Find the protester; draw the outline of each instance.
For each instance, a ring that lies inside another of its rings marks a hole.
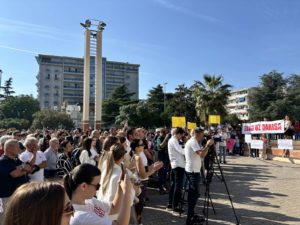
[[[3,135],[2,137],[1,135],[0,142],[0,155],[1,157],[4,153],[4,145],[7,140],[12,139],[12,136],[10,135]]]
[[[88,163],[95,166],[98,165],[99,157],[99,155],[96,150],[96,145],[97,139],[95,138],[87,138],[83,140],[83,144],[81,153],[79,158],[81,164],[86,163]]]
[[[102,148],[102,144],[100,140],[100,132],[97,130],[93,130],[91,134],[91,138],[96,141],[95,144],[95,149],[98,155],[102,154],[101,153]]]
[[[69,199],[65,192],[64,188],[61,184],[49,182],[41,182],[37,183],[33,182],[33,183],[23,185],[17,189],[11,198],[7,205],[7,209],[4,217],[3,225],[69,225],[70,218],[74,211]]]
[[[201,158],[204,158],[206,155],[210,146],[214,144],[214,142],[212,139],[208,140],[205,147],[200,144],[204,138],[204,130],[200,128],[196,128],[193,135],[187,142],[185,146],[185,156],[186,160],[185,169],[189,187],[188,188],[188,210],[186,222],[186,225],[191,225],[198,222],[204,222],[202,218],[195,214],[194,209],[196,205],[197,201],[200,196],[199,184],[200,180],[200,172],[202,164]]]
[[[184,154],[185,154],[184,150],[180,144],[179,143],[182,139],[185,133],[185,131],[181,128],[177,128],[174,130],[174,134],[171,138],[168,143],[168,152],[170,160],[172,170],[171,171],[171,186],[169,194],[169,203],[166,209],[170,209],[174,211],[174,213],[183,213],[182,208],[178,207],[179,203],[181,200],[181,191],[183,183],[184,174],[185,162]]]
[[[167,134],[167,132],[165,128],[161,128],[159,137],[157,139],[156,143],[158,154],[158,160],[163,162],[163,167],[159,170],[158,174],[159,178],[159,184],[160,194],[166,194],[167,192],[168,191],[166,181],[167,183],[167,176],[169,168],[169,162],[170,162],[168,154],[168,142],[171,137],[171,134]]]
[[[20,150],[18,141],[14,139],[8,139],[4,145],[4,155],[0,159],[0,199],[2,202],[2,212],[0,212],[0,223],[3,218],[3,214],[6,208],[6,204],[13,193],[19,186],[25,183],[29,182],[29,177],[28,179],[27,173],[32,171],[31,165],[22,164],[22,162],[18,159],[18,155]]]
[[[71,172],[75,165],[75,160],[72,156],[71,154],[73,147],[72,143],[68,140],[65,140],[60,143],[60,147],[62,152],[58,157],[57,164],[57,175],[62,178],[64,175],[69,173],[70,172]]]
[[[134,139],[131,143],[130,147],[133,154],[133,160],[135,160],[136,166],[136,171],[139,177],[141,178],[142,182],[142,191],[140,195],[138,196],[139,200],[139,201],[135,206],[136,213],[138,224],[142,224],[142,213],[145,201],[146,193],[146,189],[149,177],[161,168],[163,167],[163,162],[156,162],[152,165],[148,167],[145,167],[141,157],[141,154],[144,150],[144,144],[142,140],[140,139]]]
[[[47,165],[47,161],[45,156],[44,153],[38,150],[38,140],[33,137],[29,137],[25,139],[24,145],[26,149],[23,153],[19,155],[19,159],[24,163],[27,163],[33,167],[31,174],[29,174],[30,181],[43,181],[44,179],[44,169]]]
[[[286,115],[284,119],[284,138],[287,139],[292,139],[293,135],[294,135],[294,131],[292,125],[292,123],[288,115]],[[283,153],[282,157],[289,157],[290,151],[287,149],[283,149]]]
[[[56,177],[57,167],[58,154],[59,144],[59,140],[56,138],[51,138],[51,139],[49,142],[49,147],[44,153],[45,156],[47,161],[47,166],[44,171],[44,175],[46,179],[52,179]]]
[[[98,167],[102,173],[104,173],[105,167],[104,163],[107,159],[108,154],[107,154],[110,150],[111,146],[112,146],[120,141],[119,140],[117,137],[113,136],[107,136],[104,141],[102,147],[102,154],[99,160]]]
[[[106,166],[105,173],[103,173],[101,177],[100,182],[101,187],[99,192],[98,193],[98,199],[108,202],[113,202],[117,195],[118,191],[120,191],[119,185],[118,184],[122,178],[122,174],[125,172],[125,168],[123,164],[122,163],[124,159],[124,156],[126,152],[122,144],[118,143],[113,145],[108,153],[108,157],[106,162]],[[131,192],[131,198],[130,200],[132,204],[134,198],[135,192],[133,189]],[[108,216],[112,219],[117,219],[118,215],[118,213],[116,214]],[[138,191],[139,187],[136,187],[137,191]],[[131,171],[127,171],[128,174]]]
[[[64,178],[64,183],[66,191],[75,209],[74,217],[71,218],[71,225],[128,225],[130,214],[130,198],[131,182],[126,173],[123,180],[119,183],[120,188],[117,194],[116,200],[111,203],[99,200],[93,197],[96,196],[96,191],[100,188],[100,184],[101,172],[97,167],[90,164],[81,164],[75,168],[71,173],[67,174]],[[119,213],[117,220],[112,221],[108,216],[110,214],[115,214]]]
[[[219,162],[222,163],[226,164],[227,163],[226,160],[226,145],[228,137],[226,132],[225,128],[222,128],[219,133],[220,139],[221,139],[219,143]]]

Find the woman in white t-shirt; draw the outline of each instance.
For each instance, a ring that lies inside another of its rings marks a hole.
[[[139,200],[139,201],[135,206],[135,208],[138,224],[142,224],[142,215],[146,194],[146,190],[147,182],[150,176],[160,169],[163,165],[163,162],[159,161],[155,162],[155,163],[148,167],[147,168],[143,162],[141,155],[143,153],[144,149],[144,144],[142,139],[134,139],[131,143],[130,145],[132,153],[132,158],[135,162],[135,168],[136,172],[142,181],[142,185],[141,187],[142,191],[140,195],[138,196]]]
[[[102,172],[102,174],[100,182],[101,187],[97,195],[97,198],[104,201],[109,202],[113,202],[114,199],[118,190],[118,182],[119,182],[121,178],[125,168],[123,164],[121,163],[123,162],[126,151],[124,147],[121,143],[117,143],[112,146],[111,145],[110,151],[107,152],[107,159],[105,165],[105,172]],[[132,203],[135,195],[135,191],[131,189],[131,203]],[[118,213],[116,214],[108,216],[112,219],[117,219],[118,215]],[[139,194],[139,187],[134,185],[136,188],[136,190]]]
[[[64,177],[64,185],[67,193],[70,198],[75,210],[74,216],[71,219],[70,225],[128,225],[130,214],[130,191],[132,187],[131,182],[126,173],[123,180],[119,182],[119,186],[116,195],[118,195],[111,203],[95,199],[96,192],[100,187],[100,178],[101,172],[97,167],[90,164],[82,164],[74,168],[72,172]],[[113,221],[107,216],[110,214],[114,214],[119,213],[118,219]]]
[[[99,156],[95,148],[97,139],[95,138],[88,138],[90,137],[83,139],[83,149],[80,155],[79,159],[81,164],[87,163],[95,166],[97,165],[99,160]]]

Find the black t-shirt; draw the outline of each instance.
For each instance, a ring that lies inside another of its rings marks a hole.
[[[0,158],[0,184],[1,182],[0,189],[0,198],[8,197],[11,196],[16,189],[23,184],[29,182],[28,176],[24,175],[20,177],[15,178],[11,176],[10,177],[10,173],[16,169],[16,167],[21,165],[23,163],[18,159],[14,160],[4,155]]]

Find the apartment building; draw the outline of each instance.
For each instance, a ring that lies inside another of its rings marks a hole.
[[[37,77],[38,98],[39,100],[41,109],[47,108],[58,109],[65,108],[70,105],[82,104],[83,98],[83,80],[84,62],[83,58],[49,55],[43,55],[41,54],[35,57],[39,66],[39,71]],[[123,62],[109,61],[105,58],[102,58],[102,82],[102,95],[104,99],[108,98],[110,94],[117,86],[126,85],[129,91],[135,93],[132,97],[132,99],[139,99],[139,64],[131,64]],[[91,57],[90,70],[90,103],[95,102],[95,57]]]

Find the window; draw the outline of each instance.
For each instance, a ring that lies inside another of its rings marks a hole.
[[[50,74],[48,73],[46,77],[46,79],[50,79]]]
[[[58,77],[56,73],[55,76],[55,80],[58,80]]]

